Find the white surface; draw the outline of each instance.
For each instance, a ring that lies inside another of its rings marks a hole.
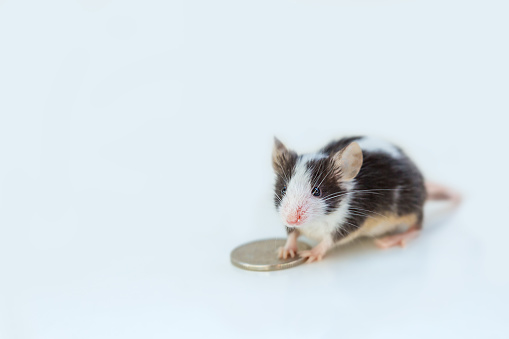
[[[508,1],[221,1],[140,2],[91,0],[26,2],[0,0],[0,338],[283,338],[508,338],[508,272],[507,177],[508,49]],[[271,143],[274,134],[299,152],[313,151],[332,138],[350,134],[382,136],[403,146],[431,179],[459,188],[466,197],[461,209],[449,218],[426,222],[424,234],[403,250],[377,251],[368,243],[336,251],[319,263],[273,273],[252,273],[235,268],[228,262],[231,249],[243,242],[285,234],[272,207]]]

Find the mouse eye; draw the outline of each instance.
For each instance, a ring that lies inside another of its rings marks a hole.
[[[286,186],[282,186],[284,187],[281,189],[281,194],[284,195],[285,194],[287,189]]]
[[[314,187],[316,188],[313,188],[312,192],[313,196],[319,197],[321,194],[321,192],[319,188],[318,187]]]

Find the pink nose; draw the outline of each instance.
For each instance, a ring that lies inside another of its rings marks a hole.
[[[297,225],[301,224],[304,220],[304,212],[300,206],[295,212],[289,215],[288,215],[286,220],[289,225]]]

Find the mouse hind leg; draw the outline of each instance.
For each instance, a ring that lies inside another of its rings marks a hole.
[[[407,242],[417,237],[420,233],[422,226],[422,212],[417,214],[411,214],[399,217],[395,217],[391,219],[391,223],[394,225],[394,229],[401,225],[410,225],[405,231],[394,234],[387,235],[379,237],[375,240],[375,245],[381,249],[385,249],[396,246],[403,247],[405,246]]]
[[[378,248],[385,249],[397,246],[404,247],[408,241],[413,239],[417,237],[420,233],[421,227],[420,225],[414,225],[409,228],[405,231],[400,233],[385,236],[375,239],[375,243]]]

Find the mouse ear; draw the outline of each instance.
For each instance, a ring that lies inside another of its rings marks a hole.
[[[274,136],[274,145],[272,155],[272,163],[273,167],[276,172],[280,172],[284,169],[282,169],[291,157],[292,153],[292,152],[288,150],[284,144],[278,139]]]
[[[362,150],[357,142],[352,142],[346,147],[342,150],[336,153],[333,157],[335,164],[340,168],[341,172],[341,181],[349,181],[355,178],[359,172],[363,163],[363,157]]]

